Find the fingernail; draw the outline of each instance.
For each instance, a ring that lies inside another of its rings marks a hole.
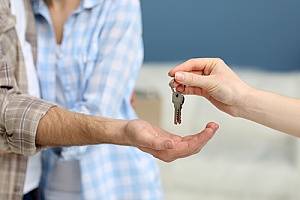
[[[172,148],[172,143],[169,141],[168,140],[165,144],[165,147],[168,149],[172,149],[173,147]]]
[[[178,81],[183,81],[184,79],[184,74],[180,72],[176,72],[175,75],[175,79]]]
[[[217,130],[219,127],[216,123],[213,128],[215,130]]]

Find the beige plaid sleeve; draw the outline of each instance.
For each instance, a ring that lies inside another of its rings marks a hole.
[[[45,114],[54,104],[35,98],[25,94],[24,93],[27,89],[26,71],[21,50],[14,27],[15,25],[15,18],[11,15],[8,7],[4,4],[2,4],[0,0],[0,76],[0,150],[10,150],[18,154],[28,155],[32,155],[40,148],[36,146],[35,141],[36,131],[40,120]]]

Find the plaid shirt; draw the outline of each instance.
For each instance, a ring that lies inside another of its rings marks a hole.
[[[39,121],[53,104],[37,99],[26,94],[27,90],[27,77],[21,48],[17,38],[17,34],[14,28],[15,24],[15,17],[10,13],[9,0],[0,0],[0,99],[1,103],[0,124],[0,154],[0,199],[11,200],[21,200],[23,197],[23,189],[27,163],[27,156],[35,153],[42,147],[37,147],[35,143],[36,132]],[[25,6],[27,10],[27,18],[28,24],[26,38],[32,45],[33,55],[36,55],[36,38],[35,34],[34,19],[30,9],[30,2],[25,0]],[[3,153],[3,151],[10,151],[14,153]]]
[[[55,102],[57,98],[56,83],[56,73],[60,78],[68,109],[76,112],[113,118],[132,119],[137,117],[131,105],[130,100],[138,71],[141,66],[143,58],[143,48],[140,4],[139,0],[82,0],[78,9],[74,11],[64,25],[63,40],[60,48],[62,52],[57,52],[57,45],[48,9],[44,2],[36,0],[33,5],[37,23],[39,50],[38,63],[37,67],[40,80],[42,98]],[[89,200],[153,200],[164,199],[156,160],[152,156],[132,147],[102,144],[64,149],[62,154],[69,158],[77,158],[80,163],[82,199]],[[52,170],[58,157],[52,150],[43,151],[43,174],[40,188],[45,188],[51,179]]]

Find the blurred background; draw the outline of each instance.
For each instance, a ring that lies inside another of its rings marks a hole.
[[[176,0],[150,0],[152,1],[141,0],[143,16],[145,51],[145,62],[154,62],[179,61],[194,57],[222,57],[229,65],[237,65],[240,67],[249,66],[261,69],[278,70],[296,70],[300,69],[300,14],[299,10],[300,6],[300,1],[294,0],[256,0],[248,1],[242,0],[238,1],[234,0],[188,0],[184,1]]]
[[[202,98],[193,96],[187,96],[182,111],[182,125],[173,125],[173,105],[171,101],[171,91],[167,84],[171,80],[167,75],[168,71],[185,60],[194,57],[220,57],[225,60],[242,79],[253,87],[295,97],[300,98],[300,11],[300,1],[292,0],[281,1],[277,0],[254,0],[250,1],[216,0],[207,1],[195,0],[181,1],[177,0],[149,1],[142,0],[145,54],[145,62],[138,75],[135,89],[137,96],[136,109],[140,118],[144,119],[169,131],[183,136],[201,131],[209,121],[215,121],[220,125],[220,129],[214,137],[202,150],[199,154],[170,163],[165,163],[158,161],[161,170],[162,180],[166,195],[166,200],[254,200],[295,200],[300,199],[300,164],[299,160],[300,148],[298,139],[251,122],[245,120],[232,117],[219,111]]]

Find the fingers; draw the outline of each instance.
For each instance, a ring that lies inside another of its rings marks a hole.
[[[177,85],[185,85],[188,87],[197,87],[206,90],[213,86],[215,84],[212,82],[213,78],[212,78],[216,70],[218,69],[217,66],[226,66],[226,65],[223,60],[222,60],[218,58],[200,58],[196,59],[191,59],[180,65],[176,67],[169,72],[169,76],[174,77],[175,81],[174,87],[182,87]],[[193,90],[192,93],[194,92]]]
[[[192,155],[199,152],[207,143],[214,135],[219,128],[219,126],[215,123],[212,122],[208,124],[204,130],[197,134],[189,136],[184,137],[183,140],[183,141],[187,141],[190,151],[187,155]]]
[[[136,146],[143,148],[147,148],[152,149],[156,151],[163,150],[171,149],[174,148],[175,145],[173,140],[169,138],[160,137],[158,136],[154,137],[151,135],[144,135],[138,143],[137,141],[138,145]]]
[[[207,143],[207,142],[211,140],[214,135],[219,128],[219,125],[215,123],[211,122],[212,123],[207,124],[206,128],[201,132],[195,135],[189,140],[189,145],[192,146],[190,147],[195,149],[191,152],[191,155],[198,153]]]
[[[175,144],[173,135],[159,128],[153,126],[149,126],[149,127],[144,126],[144,131],[151,134],[139,134],[136,136],[136,140],[135,142],[137,147],[149,148],[157,151],[161,150],[165,150],[174,148]]]
[[[184,72],[176,72],[175,75],[175,81],[180,84],[188,86],[193,86],[202,87],[206,85],[207,83],[207,76],[200,76],[192,73]]]
[[[119,143],[138,147],[139,148],[148,148],[156,150],[162,150],[171,149],[173,148],[175,143],[174,140],[177,140],[177,137],[180,137],[169,133],[166,131],[154,126],[147,122],[143,120],[137,120],[132,120],[128,122],[126,126],[124,131],[126,136],[124,140]]]
[[[207,76],[201,76],[194,74],[186,72],[176,72],[174,84],[173,85],[172,80],[169,84],[170,87],[172,87],[176,88],[176,91],[185,91],[182,93],[189,95],[195,95],[204,96],[209,88],[213,86],[214,83],[212,78]],[[177,75],[180,74],[185,77],[184,78],[178,80],[178,79]]]
[[[174,77],[176,72],[180,71],[185,72],[198,71],[202,71],[202,70],[210,72],[211,70],[215,64],[221,61],[221,59],[217,58],[193,58],[195,59],[191,59],[179,65],[171,70],[168,74],[169,76]]]
[[[159,150],[163,150],[172,149],[174,146],[174,141],[169,139],[163,138],[152,138],[152,141],[150,146],[152,149]]]
[[[219,125],[214,122],[209,122],[206,126],[204,130],[197,134],[183,137],[182,141],[183,140],[190,140],[194,139],[206,141],[210,140],[212,138],[208,138],[210,133],[208,133],[208,134],[207,136],[207,131],[209,132],[209,129],[212,129],[213,130],[213,134],[218,130],[219,126]],[[196,136],[198,137],[195,137]]]
[[[188,136],[182,138],[182,140],[177,142],[174,144],[174,148],[165,150],[156,150],[152,148],[142,147],[140,147],[141,150],[148,153],[152,154],[155,157],[161,160],[166,162],[170,162],[175,160],[179,158],[182,158],[190,156],[195,154],[199,152],[214,135],[218,129],[219,127],[216,123],[210,122],[212,123],[207,124],[206,128],[201,132],[197,134]]]

